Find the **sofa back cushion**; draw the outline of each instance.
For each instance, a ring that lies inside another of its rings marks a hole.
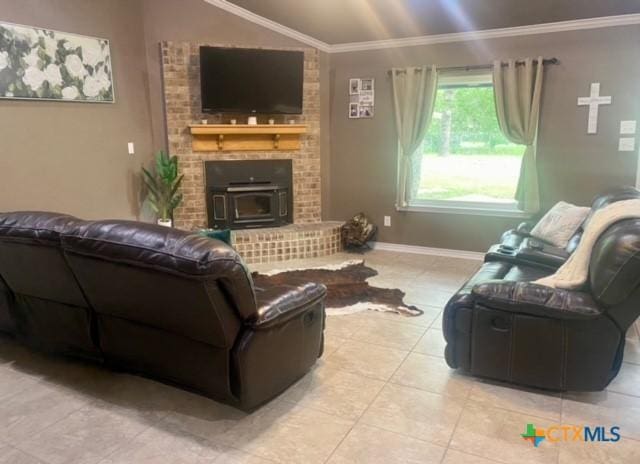
[[[256,316],[256,306],[251,277],[238,254],[230,247],[219,241],[178,230],[140,222],[111,220],[87,223],[68,229],[61,239],[68,260],[83,288],[88,299],[98,314],[99,322],[101,317],[117,318],[146,326],[163,330],[218,347],[231,347],[243,320]]]
[[[634,187],[628,186],[613,189],[603,194],[596,196],[593,200],[591,206],[591,210],[582,224],[582,225],[570,239],[565,249],[570,253],[573,253],[579,244],[581,240],[584,230],[596,211],[618,201],[633,199],[640,199],[640,191]]]
[[[626,186],[624,187],[616,188],[597,196],[593,199],[590,212],[583,224],[583,229],[586,227],[596,211],[616,202],[633,199],[640,199],[640,190],[630,186]]]
[[[15,322],[12,315],[11,310],[13,296],[11,292],[0,276],[0,332],[3,332],[11,334],[15,334]]]
[[[60,245],[61,235],[68,227],[82,223],[74,217],[58,213],[36,212],[14,212],[0,214],[0,275],[10,293],[10,299],[11,317],[19,336],[40,347],[51,351],[64,352],[94,357],[99,355],[91,334],[93,314],[75,277],[65,258]]]
[[[18,294],[79,306],[87,305],[82,292],[71,270],[66,262],[60,247],[60,237],[65,228],[81,221],[71,216],[56,213],[36,212],[15,212],[0,214],[0,273],[11,290]]]
[[[589,273],[591,290],[594,297],[620,325],[624,329],[640,315],[640,219],[625,219],[608,228],[600,237],[592,250]]]

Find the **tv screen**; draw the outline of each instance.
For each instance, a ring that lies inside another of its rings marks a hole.
[[[200,68],[202,111],[206,113],[268,113],[301,114],[303,96],[304,52],[232,48],[200,47]]]

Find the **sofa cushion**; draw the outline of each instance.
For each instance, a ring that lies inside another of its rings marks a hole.
[[[210,276],[214,274],[222,274],[234,268],[246,269],[239,255],[230,247],[221,241],[173,228],[133,221],[113,220],[104,220],[80,224],[76,227],[68,228],[62,238],[63,247],[76,253],[94,256],[114,261],[132,262],[170,272],[177,272],[193,276]]]
[[[62,242],[65,252],[70,255],[80,255],[88,258],[126,265],[136,268],[146,268],[191,279],[219,282],[229,300],[233,302],[242,319],[255,317],[256,305],[252,279],[242,259],[231,247],[217,240],[180,230],[146,223],[131,221],[104,220],[85,223],[67,230],[62,237]],[[72,265],[78,266],[79,260],[72,260]]]
[[[78,285],[62,254],[60,243],[62,233],[70,227],[84,223],[80,220],[66,214],[42,212],[13,212],[0,214],[0,273],[8,286],[14,293],[84,307],[86,303]]]
[[[61,235],[70,227],[84,223],[80,220],[65,214],[42,212],[13,212],[0,214],[0,275],[10,292],[11,303],[9,315],[18,337],[45,350],[61,353],[68,353],[95,358],[101,356],[92,338],[92,324],[94,313],[87,303],[84,294],[61,249]]]
[[[32,243],[50,244],[59,245],[61,235],[69,226],[83,222],[72,216],[60,213],[48,212],[27,211],[25,212],[18,211],[0,214],[0,236],[7,240],[24,241],[28,241]]]

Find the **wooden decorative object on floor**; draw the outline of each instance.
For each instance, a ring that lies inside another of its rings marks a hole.
[[[300,283],[312,282],[321,283],[327,287],[326,310],[327,315],[345,315],[368,310],[397,313],[402,316],[413,317],[422,315],[423,311],[414,306],[403,303],[405,294],[401,289],[381,288],[372,286],[365,280],[378,274],[376,270],[366,266],[363,260],[354,260],[335,265],[303,269],[276,270],[264,273],[253,272],[252,276],[256,287],[266,286],[293,285]]]
[[[248,125],[216,124],[198,124],[189,126],[192,137],[192,146],[194,151],[243,151],[296,150],[300,149],[300,138],[307,130],[307,126],[303,124],[270,124]]]

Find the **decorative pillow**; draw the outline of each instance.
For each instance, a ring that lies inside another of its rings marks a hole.
[[[215,230],[217,229],[204,229],[199,232],[199,234],[210,238],[218,239],[226,243],[231,246],[231,230],[229,229]]]
[[[560,201],[551,208],[538,222],[529,234],[534,237],[549,243],[558,248],[565,248],[573,235],[583,223],[590,211],[590,208],[576,206],[572,204]]]

